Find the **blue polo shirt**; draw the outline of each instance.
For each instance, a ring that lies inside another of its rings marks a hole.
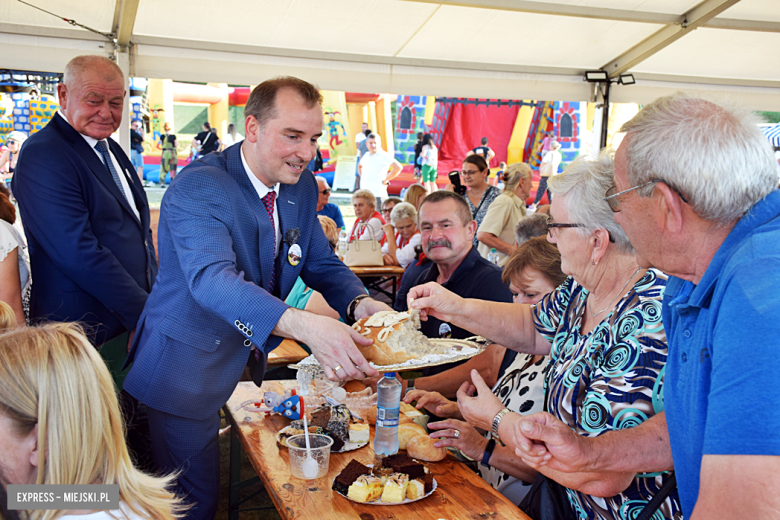
[[[502,282],[502,272],[500,268],[481,257],[476,248],[472,246],[469,252],[449,279],[442,286],[464,298],[471,298],[491,301],[512,303],[512,295],[507,285]],[[428,338],[451,337],[457,339],[464,339],[475,334],[449,323],[444,322],[429,315],[427,320],[422,322],[420,331]],[[438,266],[432,262],[428,268],[420,273],[416,281],[412,283],[411,287],[431,282],[435,282],[439,274]],[[424,370],[424,375],[432,375],[456,366],[461,363],[453,363],[430,368]],[[396,310],[403,311],[407,309],[405,298],[402,302],[396,301]]]
[[[702,455],[780,455],[780,385],[777,378],[780,373],[780,194],[777,190],[755,205],[736,225],[718,250],[698,285],[673,277],[668,280],[662,313],[669,347],[665,383],[665,410],[681,503],[685,518],[691,515],[699,493]]]
[[[339,230],[345,226],[342,214],[338,206],[332,203],[328,203],[316,214],[326,216],[334,220],[335,224]]]

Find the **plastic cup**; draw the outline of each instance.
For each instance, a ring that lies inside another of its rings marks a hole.
[[[326,435],[318,434],[309,434],[309,441],[311,446],[310,453],[311,457],[316,461],[318,470],[315,478],[320,478],[325,476],[328,472],[330,451],[333,443],[333,439]],[[290,470],[293,477],[299,478],[305,480],[309,480],[304,474],[304,461],[307,456],[307,452],[304,435],[295,435],[286,440],[289,453]]]

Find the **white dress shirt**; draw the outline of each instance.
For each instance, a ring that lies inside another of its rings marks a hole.
[[[269,188],[260,181],[252,171],[247,162],[242,148],[240,151],[242,163],[250,181],[261,199],[267,195],[272,190],[276,192],[276,196],[274,204],[273,216],[276,247],[274,257],[275,259],[278,254],[280,247],[282,238],[280,232],[278,210],[279,183],[275,184],[273,188]]]
[[[111,159],[118,174],[120,181],[123,193],[128,202],[131,209],[135,216],[140,222],[140,214],[137,208],[133,193],[130,187],[128,177],[129,173],[124,170],[121,166],[111,150],[110,146],[106,143],[107,148]],[[101,163],[105,165],[102,154],[94,147],[99,141],[87,135],[79,133],[99,158]],[[63,112],[61,110],[57,112],[64,120],[70,124]]]

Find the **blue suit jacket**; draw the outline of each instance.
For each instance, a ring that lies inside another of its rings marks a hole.
[[[31,318],[58,321],[81,321],[87,325],[90,339],[98,345],[136,326],[156,276],[157,265],[150,226],[148,201],[134,168],[120,147],[111,139],[107,140],[111,150],[126,173],[141,219],[136,217],[105,165],[82,137],[58,113],[45,128],[28,139],[22,149],[12,183],[13,192],[18,200],[29,246],[33,284],[31,298]]]
[[[343,313],[353,297],[365,292],[362,283],[335,255],[316,217],[317,185],[313,175],[306,169],[296,185],[281,185],[277,205],[282,238],[292,229],[300,229],[301,261],[294,267],[288,260],[289,243],[283,242],[277,260],[278,297],[267,292],[271,275],[274,240],[270,219],[243,166],[239,143],[220,153],[212,153],[187,166],[173,181],[163,199],[158,237],[161,270],[138,326],[135,344],[128,359],[133,365],[124,383],[124,389],[151,408],[186,418],[202,420],[216,413],[233,392],[247,363],[253,343],[264,355],[277,347],[282,338],[270,334],[288,307],[283,301],[299,276],[309,286],[323,293],[333,307]]]

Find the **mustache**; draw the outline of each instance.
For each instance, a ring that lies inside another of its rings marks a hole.
[[[451,249],[452,247],[450,241],[445,238],[438,240],[430,240],[426,246],[426,252],[429,252],[433,247],[437,247],[441,246],[446,247]]]

